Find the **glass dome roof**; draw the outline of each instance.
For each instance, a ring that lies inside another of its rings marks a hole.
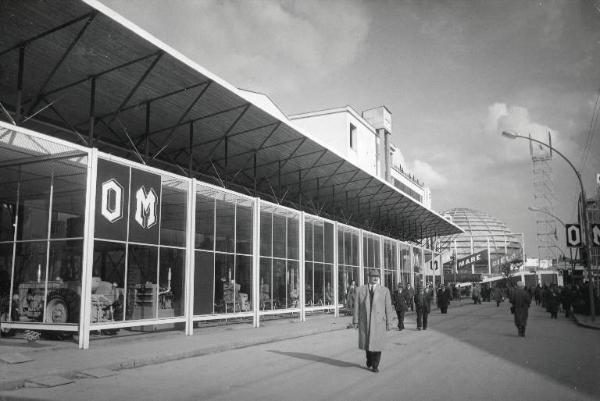
[[[489,251],[489,256],[492,260],[496,260],[505,256],[511,255],[511,260],[515,254],[521,255],[522,246],[522,234],[512,232],[503,221],[484,212],[467,208],[454,208],[441,213],[450,219],[455,224],[462,228],[466,232],[456,237],[456,238],[450,246],[450,252],[456,254],[457,260],[482,251]],[[475,266],[474,272],[488,273],[494,273],[498,269],[497,264],[493,263],[493,266],[488,266],[487,262],[481,266]]]

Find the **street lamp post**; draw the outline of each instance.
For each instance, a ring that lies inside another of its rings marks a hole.
[[[587,200],[584,187],[581,176],[579,172],[567,157],[550,145],[538,140],[520,135],[513,132],[503,131],[502,136],[512,139],[520,138],[535,142],[550,149],[566,161],[576,174],[580,186],[582,205],[582,211],[581,222],[583,226],[584,235],[584,240],[583,247],[585,251],[585,262],[588,273],[589,283],[590,318],[593,322],[595,319],[595,310],[593,289],[593,278],[591,265],[589,248],[591,247],[591,239],[590,232],[587,221]]]

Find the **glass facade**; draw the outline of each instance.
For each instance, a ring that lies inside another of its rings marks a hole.
[[[148,319],[154,320],[184,316],[187,214],[187,182],[182,178],[139,170],[131,166],[101,159],[98,162],[98,175],[96,199],[96,219],[92,274],[90,322],[94,325],[111,324],[115,322],[135,321]]]
[[[305,302],[306,306],[329,306],[334,305],[334,289],[333,285],[334,269],[333,259],[334,251],[334,226],[332,223],[306,215],[305,222]]]
[[[295,308],[299,307],[300,276],[299,243],[300,213],[261,201],[260,212],[260,241],[259,306],[261,311]]]
[[[73,148],[41,138],[34,138],[20,132],[0,128],[0,145],[4,162],[0,172],[0,299],[2,321],[11,321],[23,324],[44,324],[76,327],[80,319],[80,311],[82,280],[82,265],[88,158],[85,152],[73,157],[65,157]],[[24,156],[29,158],[27,163],[7,162]]]
[[[348,226],[338,225],[338,303],[346,305],[347,296],[349,287],[354,283],[355,287],[359,285],[359,273],[360,265],[359,261],[360,241],[360,230]]]
[[[399,281],[398,276],[397,246],[396,241],[385,239],[384,242],[384,254],[383,277],[382,284],[389,288],[391,292],[396,288]]]
[[[363,232],[363,241],[362,245],[363,249],[363,281],[364,283],[368,282],[368,269],[381,269],[380,242],[380,237],[377,235]]]
[[[253,237],[252,233],[254,200],[201,185],[197,185],[195,211],[196,211],[194,298],[194,315],[205,315],[247,312],[252,311],[252,265]]]
[[[52,325],[51,329],[77,332],[113,332],[121,328],[152,330],[159,324],[167,328],[179,323],[234,317],[252,317],[256,323],[261,315],[334,309],[346,304],[349,286],[368,282],[364,272],[372,268],[382,270],[382,283],[392,289],[400,281],[410,283],[414,273],[423,275],[423,250],[396,240],[273,204],[194,180],[86,149],[78,150],[78,156],[61,156],[72,149],[41,136],[33,139],[26,134],[11,131],[23,148],[2,142],[5,138],[0,130],[0,145],[5,153],[47,150],[46,157],[22,163],[4,163],[0,170],[0,318],[14,327]],[[90,169],[96,173],[94,182],[87,176]],[[87,282],[90,290],[83,294]]]

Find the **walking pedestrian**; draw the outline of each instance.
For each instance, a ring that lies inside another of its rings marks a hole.
[[[398,330],[401,331],[405,328],[404,325],[404,317],[405,313],[408,309],[407,296],[406,297],[407,290],[403,287],[402,283],[398,283],[397,289],[395,292],[393,299],[394,305],[396,312],[398,320]]]
[[[432,307],[430,306],[433,296],[428,290],[424,288],[420,285],[418,285],[414,299],[415,306],[417,317],[417,330],[426,330],[428,323],[428,315]]]
[[[494,294],[493,296],[496,302],[498,308],[500,304],[504,299],[502,292],[502,291],[498,285],[497,284],[494,288],[493,292]]]
[[[414,298],[415,292],[410,283],[408,283],[407,286],[408,296],[409,302],[409,306],[411,310],[411,312],[414,311]]]
[[[551,319],[557,319],[558,312],[560,307],[560,297],[558,292],[558,288],[556,284],[551,284],[547,294],[547,303],[548,311],[551,315]]]
[[[446,314],[448,309],[448,305],[449,305],[451,298],[451,293],[448,287],[445,284],[441,286],[441,289],[438,296],[439,297],[438,301],[441,313]]]
[[[520,280],[517,284],[517,288],[510,292],[511,311],[514,315],[514,323],[518,330],[518,335],[525,338],[525,332],[528,316],[528,311],[531,301],[531,297],[529,293],[524,290],[524,282]]]
[[[380,274],[378,269],[372,269],[369,273],[369,283],[357,288],[356,293],[353,317],[353,326],[359,330],[359,349],[365,350],[367,367],[372,369],[373,372],[379,372],[378,367],[380,362],[382,350],[385,348],[386,338],[386,331],[390,331],[394,324],[394,316],[390,293],[387,287],[380,285]]]
[[[349,315],[353,314],[355,298],[356,283],[353,279],[350,285],[347,289],[346,304],[346,308],[347,312]]]

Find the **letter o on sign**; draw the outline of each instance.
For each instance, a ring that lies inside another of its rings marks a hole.
[[[566,234],[567,246],[572,247],[576,247],[580,246],[582,242],[580,226],[577,224],[567,224],[566,227]]]
[[[109,222],[113,223],[123,217],[123,188],[116,180],[112,179],[102,183],[101,208],[101,213]]]

